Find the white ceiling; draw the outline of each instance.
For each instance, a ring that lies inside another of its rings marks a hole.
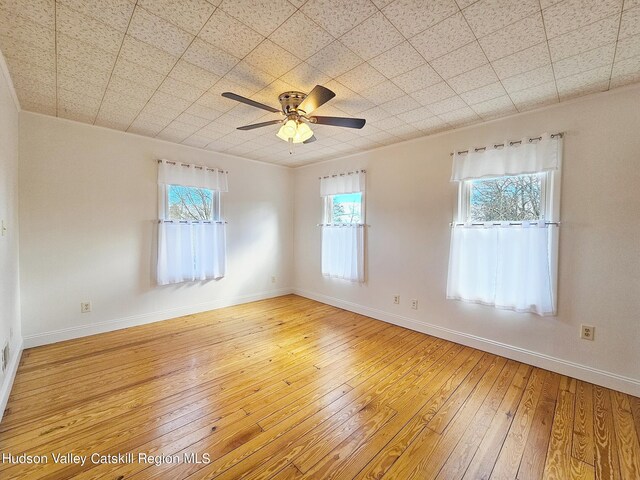
[[[235,0],[0,0],[0,43],[23,109],[283,165],[302,165],[511,114],[640,81],[640,0]],[[297,146],[294,155],[288,154],[288,145],[276,137],[277,125],[244,132],[234,128],[279,117],[220,97],[221,92],[230,91],[279,108],[277,96],[287,90],[309,91],[317,83],[332,89],[338,96],[316,112],[320,115],[355,116],[367,119],[367,125],[361,130],[314,125],[318,142]]]

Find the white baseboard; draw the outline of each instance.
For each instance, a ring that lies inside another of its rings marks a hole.
[[[225,298],[203,303],[137,315],[63,329],[24,336],[24,348],[29,348],[87,336],[155,322],[192,314],[250,302],[276,297],[292,293],[291,287],[248,295]]]
[[[1,421],[9,399],[10,394],[21,357],[23,349],[23,341],[21,338],[14,348],[8,365],[5,374],[0,390],[0,421]]]
[[[509,345],[503,343],[420,321],[385,311],[342,300],[334,297],[299,289],[293,289],[294,294],[367,316],[413,330],[501,356],[602,386],[640,397],[640,380],[634,379],[544,354]]]

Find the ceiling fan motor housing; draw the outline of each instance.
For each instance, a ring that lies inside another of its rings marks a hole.
[[[308,95],[302,92],[294,91],[283,92],[279,97],[279,101],[282,107],[283,112],[287,115],[291,114],[296,113],[299,106],[306,97]]]

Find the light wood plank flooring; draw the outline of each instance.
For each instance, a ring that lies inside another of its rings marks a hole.
[[[259,479],[432,479],[640,479],[640,399],[621,393],[385,323],[296,296],[291,295],[24,351],[6,414],[0,425],[0,452],[48,456],[47,464],[0,464],[0,478],[49,479],[180,479],[184,478]],[[134,452],[133,463],[54,463],[50,453],[117,455]],[[158,465],[140,462],[137,454],[165,455]],[[186,462],[184,454],[198,454],[201,463]]]

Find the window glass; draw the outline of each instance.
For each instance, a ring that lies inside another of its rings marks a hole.
[[[541,199],[542,185],[542,174],[531,174],[527,175],[508,176],[490,179],[481,179],[469,181],[469,198],[468,211],[469,221],[485,222],[498,221],[523,221],[540,220],[543,216],[544,206]]]
[[[216,192],[209,189],[183,186],[177,185],[167,185],[167,198],[168,212],[167,219],[172,220],[188,220],[192,221],[213,220],[215,219],[214,215],[216,203]]]
[[[332,196],[331,213],[332,216],[331,223],[338,223],[347,224],[362,223],[362,192],[357,193],[334,195]]]

